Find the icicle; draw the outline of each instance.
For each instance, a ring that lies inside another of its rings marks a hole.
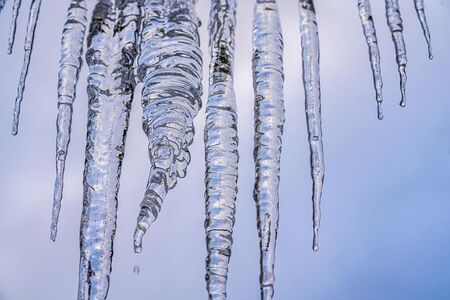
[[[324,177],[324,160],[322,138],[321,111],[320,72],[320,54],[318,30],[313,0],[300,0],[300,26],[302,49],[303,71],[303,81],[305,93],[305,106],[308,134],[311,156],[311,173],[313,181],[313,193],[312,197],[313,205],[313,250],[317,252],[319,248],[318,235],[320,224],[320,206]]]
[[[177,178],[185,177],[187,167],[190,161],[190,154],[187,147],[193,142],[194,131],[193,120],[201,106],[202,82],[202,56],[198,30],[199,20],[195,12],[195,0],[147,0],[144,7],[145,13],[141,38],[141,50],[138,62],[138,72],[140,80],[144,83],[142,94],[143,118],[143,128],[149,140],[149,156],[151,165],[146,192],[140,206],[140,211],[134,236],[134,249],[137,254],[142,251],[142,237],[158,215],[167,192],[177,184]]]
[[[398,66],[398,70],[400,77],[400,88],[402,96],[400,106],[404,107],[406,104],[406,80],[407,82],[406,69],[407,61],[406,48],[403,35],[403,23],[400,12],[398,0],[386,0],[386,12],[388,25],[390,29],[392,36],[393,41],[395,45],[396,54],[396,58]]]
[[[83,47],[87,18],[86,4],[84,0],[72,0],[68,10],[68,14],[66,22],[64,26],[61,47],[61,54],[58,85],[58,115],[57,120],[56,157],[56,177],[54,190],[52,220],[51,225],[51,240],[55,241],[57,233],[57,227],[63,192],[63,181],[65,164],[70,137],[72,119],[73,105],[76,95],[76,88],[83,59],[82,58]]]
[[[425,9],[424,0],[414,0],[415,8],[422,27],[425,38],[428,46],[429,58],[431,61],[433,58],[431,40],[431,36],[426,17],[425,13]]]
[[[39,14],[41,4],[41,0],[32,0],[30,10],[25,41],[24,48],[25,51],[24,56],[24,60],[19,82],[17,96],[15,101],[15,105],[13,114],[14,120],[13,119],[12,135],[17,135],[19,122],[21,103],[23,99],[23,95],[25,87],[25,84],[28,73],[31,55],[33,50],[34,36]]]
[[[115,233],[121,165],[124,154],[124,147],[135,83],[133,73],[133,66],[137,51],[137,41],[140,24],[140,9],[138,0],[117,1],[112,4],[111,0],[99,0],[94,11],[88,39],[88,50],[86,54],[86,60],[89,67],[88,86],[89,105],[87,143],[84,177],[84,190],[83,209],[80,232],[80,266],[78,299],[106,299],[108,291],[112,260],[113,242]]]
[[[0,13],[1,13],[5,5],[6,1],[7,0],[0,0]]]
[[[284,76],[283,67],[283,40],[277,4],[275,0],[257,0],[254,9],[253,42],[253,76],[255,100],[255,130],[254,153],[256,180],[254,190],[254,197],[257,207],[257,224],[260,241],[260,257],[261,271],[260,275],[261,299],[272,299],[274,292],[274,273],[275,251],[277,235],[279,210],[279,200],[280,162],[282,142],[282,135],[285,116],[283,89]]]
[[[13,7],[12,17],[11,22],[9,35],[7,52],[8,54],[12,54],[13,47],[15,39],[16,30],[17,22],[19,11],[21,4],[21,0],[14,0]]]
[[[383,119],[383,114],[381,109],[381,105],[383,100],[382,91],[383,83],[381,74],[380,55],[376,34],[376,32],[374,24],[369,0],[358,0],[358,5],[359,13],[365,37],[369,50],[370,59],[373,75],[374,84],[376,92],[376,96],[378,115],[378,119]]]
[[[206,277],[209,299],[226,299],[226,286],[229,260],[231,255],[232,235],[235,218],[235,204],[237,193],[238,165],[239,156],[238,151],[237,117],[236,102],[234,90],[233,70],[234,52],[235,43],[234,38],[236,19],[236,2],[232,0],[212,0],[209,27],[210,39],[209,43],[211,59],[209,70],[209,92],[206,110],[206,121],[204,135],[205,145],[206,177],[205,181],[206,187],[206,216],[205,225],[207,248],[208,253],[206,261]]]

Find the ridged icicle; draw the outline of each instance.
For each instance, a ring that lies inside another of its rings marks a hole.
[[[138,0],[117,1],[105,0],[100,0],[94,9],[88,40],[88,49],[86,55],[86,60],[89,67],[88,86],[89,107],[87,140],[84,179],[84,186],[83,209],[80,232],[80,262],[78,300],[93,299],[101,300],[107,298],[111,270],[118,201],[119,184],[122,160],[124,156],[125,140],[135,84],[133,73],[133,66],[137,51],[138,31],[140,27],[140,8]]]
[[[366,42],[368,46],[371,65],[372,70],[373,74],[373,79],[376,93],[377,109],[377,115],[379,120],[383,119],[383,115],[382,111],[381,106],[383,99],[382,92],[383,84],[381,72],[380,54],[378,44],[375,27],[373,20],[370,4],[369,0],[357,0],[359,14]]]
[[[24,59],[21,73],[18,86],[18,91],[17,96],[15,101],[15,105],[13,114],[13,118],[12,135],[17,135],[18,131],[20,113],[24,90],[29,68],[31,56],[33,48],[35,32],[42,0],[32,0],[30,10],[24,47]]]
[[[311,173],[313,184],[313,193],[312,197],[313,207],[313,250],[317,252],[319,248],[318,235],[320,224],[320,206],[323,187],[324,175],[325,171],[322,136],[321,113],[320,67],[320,54],[318,28],[313,0],[300,0],[299,11],[300,9],[300,27],[302,50],[303,72],[303,82],[305,93],[305,106],[308,134],[308,138],[310,149]]]
[[[406,104],[406,80],[407,82],[406,68],[407,62],[406,47],[403,35],[403,23],[400,12],[399,4],[399,0],[386,0],[386,10],[387,22],[390,29],[396,52],[396,59],[398,67],[398,71],[400,76],[400,88],[402,97],[400,102],[400,106],[404,107]]]
[[[427,44],[428,48],[429,58],[431,61],[433,58],[432,48],[431,41],[431,36],[430,32],[425,13],[425,9],[424,0],[414,0],[415,8],[420,22],[423,30],[423,33],[425,37]]]
[[[8,54],[12,54],[13,46],[14,46],[16,30],[17,26],[17,21],[21,4],[21,0],[14,0],[13,5],[12,17],[11,22],[9,35],[7,52]]]
[[[206,108],[206,122],[204,132],[206,172],[205,177],[206,216],[205,225],[207,250],[206,269],[206,277],[209,299],[225,299],[228,268],[231,253],[233,228],[235,220],[235,204],[237,193],[238,165],[239,156],[238,151],[237,112],[233,76],[235,42],[234,38],[236,19],[236,2],[232,0],[211,0],[211,6],[209,28],[210,39],[209,43],[211,59],[209,70],[209,89],[208,102]]]
[[[198,30],[199,20],[195,12],[195,0],[147,0],[144,9],[145,13],[141,37],[140,54],[138,61],[138,72],[140,81],[144,84],[142,92],[143,120],[143,128],[149,140],[148,148],[151,167],[145,194],[140,206],[140,211],[134,236],[134,249],[138,254],[142,249],[142,239],[151,224],[156,220],[167,192],[176,185],[177,179],[185,177],[190,158],[189,147],[193,141],[194,133],[193,121],[201,106],[202,84],[202,54],[200,48],[200,40]]]
[[[57,226],[63,193],[63,184],[65,164],[70,138],[72,120],[73,106],[76,95],[76,91],[79,75],[83,60],[82,58],[84,38],[85,34],[87,19],[87,13],[85,0],[71,0],[65,25],[63,30],[61,46],[61,52],[59,73],[58,86],[58,113],[56,125],[57,129],[56,146],[56,175],[53,200],[53,206],[50,239],[55,241],[57,233]]]
[[[254,198],[257,208],[257,224],[260,242],[260,277],[261,299],[272,299],[274,292],[274,274],[275,252],[278,226],[279,208],[280,160],[281,156],[283,127],[285,118],[283,87],[284,82],[283,61],[283,39],[277,4],[275,0],[257,0],[254,9],[253,40],[253,81],[255,100],[255,126],[254,147],[255,177]]]

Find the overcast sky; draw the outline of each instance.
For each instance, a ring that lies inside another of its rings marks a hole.
[[[450,182],[450,57],[450,5],[448,1],[426,0],[428,18],[433,37],[435,61],[428,61],[425,41],[411,0],[400,0],[403,15],[408,56],[408,103],[404,110],[398,105],[400,95],[393,43],[386,22],[383,1],[372,1],[381,51],[384,82],[384,121],[378,121],[367,48],[364,41],[355,1],[316,0],[321,43],[322,106],[326,171],[319,253],[312,253],[311,186],[301,70],[297,1],[279,0],[285,43],[285,85],[286,119],[282,161],[279,240],[277,249],[275,299],[446,299],[450,293]],[[82,203],[82,180],[87,115],[86,68],[81,77],[75,109],[73,130],[66,171],[65,189],[57,243],[50,242],[49,233],[54,177],[56,90],[61,32],[69,1],[43,1],[32,61],[23,103],[19,136],[10,136],[13,104],[22,61],[24,32],[30,1],[23,1],[15,52],[11,57],[5,54],[12,1],[9,0],[0,18],[0,226],[0,300],[42,299],[75,299],[78,284],[79,226]],[[132,250],[132,236],[148,173],[147,140],[141,128],[140,88],[134,103],[123,166],[113,266],[109,299],[206,299],[204,269],[206,252],[204,238],[204,159],[203,140],[204,108],[196,119],[197,134],[191,147],[192,159],[187,175],[167,197],[160,215],[145,237],[143,253],[137,257]],[[240,0],[238,5],[235,72],[239,119],[240,155],[239,190],[233,248],[228,283],[228,294],[230,300],[259,299],[259,251],[256,227],[256,211],[252,196],[254,173],[252,154],[253,142],[253,97],[251,71],[251,25],[253,1]],[[205,64],[209,63],[207,47],[207,24],[209,1],[199,0],[197,5],[203,24],[201,33]],[[133,267],[137,263],[142,271],[139,276],[133,274]]]

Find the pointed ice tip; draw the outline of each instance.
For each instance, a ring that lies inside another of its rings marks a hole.
[[[318,252],[319,250],[319,245],[317,244],[313,244],[313,251]]]
[[[142,249],[142,239],[145,233],[142,229],[139,228],[139,224],[135,231],[134,238],[134,252],[137,253],[141,253]]]
[[[399,104],[400,106],[404,108],[405,106],[406,108],[406,101],[403,97],[401,101]]]
[[[433,60],[433,58],[434,58],[432,53],[430,51],[429,56],[429,60]]]
[[[56,241],[57,233],[57,225],[52,223],[50,230],[50,239],[54,242]]]
[[[15,136],[18,134],[18,128],[15,126],[14,125],[11,131],[11,133],[14,137]]]

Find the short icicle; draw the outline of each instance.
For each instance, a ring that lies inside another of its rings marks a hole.
[[[216,300],[226,299],[226,287],[228,272],[228,267],[231,254],[233,228],[235,220],[235,204],[237,193],[238,165],[239,156],[238,149],[237,114],[236,99],[234,89],[234,56],[235,42],[234,38],[236,19],[236,2],[232,0],[211,0],[211,6],[209,28],[210,39],[209,44],[211,59],[209,70],[209,92],[206,110],[206,120],[204,132],[206,173],[205,178],[206,215],[205,226],[207,251],[206,268],[206,280],[209,299]]]
[[[423,32],[424,35],[427,43],[428,49],[429,59],[432,60],[433,58],[432,47],[431,40],[431,36],[430,32],[425,13],[425,7],[424,0],[414,0],[415,7]]]
[[[275,0],[257,0],[254,9],[253,40],[253,81],[255,101],[255,126],[254,147],[255,177],[254,198],[257,208],[257,224],[260,242],[260,277],[261,299],[267,300],[272,299],[274,292],[274,274],[275,252],[278,226],[279,210],[280,161],[281,156],[283,127],[285,118],[283,87],[284,82],[283,59],[283,39],[277,4]]]
[[[193,121],[201,106],[202,84],[202,57],[198,27],[200,22],[195,11],[195,0],[146,0],[144,7],[144,16],[138,64],[138,76],[143,85],[142,95],[143,117],[143,129],[149,140],[149,156],[151,165],[145,194],[140,206],[140,211],[134,236],[134,249],[136,253],[142,252],[142,239],[149,227],[157,218],[164,200],[169,190],[175,187],[178,179],[185,177],[190,158],[188,147],[193,143],[194,129]]]
[[[12,17],[11,22],[9,34],[8,45],[7,53],[12,55],[13,46],[14,46],[16,30],[17,26],[17,21],[21,4],[21,0],[14,0],[13,5]]]
[[[95,299],[100,300],[106,299],[108,293],[112,262],[113,242],[115,234],[121,166],[124,155],[126,134],[135,84],[133,73],[133,66],[137,51],[138,31],[140,27],[140,0],[115,0],[99,0],[94,10],[88,38],[88,49],[86,55],[86,60],[89,67],[88,86],[89,109],[88,116],[88,126],[84,178],[83,209],[80,230],[80,262],[78,296],[79,300]]]
[[[383,120],[383,115],[382,111],[381,106],[383,99],[382,92],[383,84],[381,72],[380,52],[379,50],[375,27],[371,10],[370,1],[368,0],[357,0],[359,12],[360,19],[362,24],[363,30],[365,37],[369,50],[370,61],[373,74],[373,79],[376,93],[377,109],[377,115],[379,120]]]
[[[76,96],[76,88],[83,60],[82,58],[83,48],[87,19],[87,12],[85,0],[71,0],[65,25],[63,30],[61,46],[61,52],[59,73],[58,86],[58,113],[56,125],[57,129],[56,144],[56,176],[54,189],[52,217],[50,239],[55,241],[57,233],[57,227],[63,192],[63,184],[65,164],[70,138],[73,108],[73,104]]]
[[[403,23],[400,12],[399,4],[399,0],[386,0],[386,10],[387,22],[390,29],[396,52],[396,59],[398,67],[398,71],[400,76],[400,87],[402,98],[401,96],[400,106],[405,107],[406,103],[406,85],[407,79],[406,70],[407,60],[406,47],[403,34]]]
[[[42,0],[32,0],[30,10],[24,47],[24,58],[23,65],[19,81],[17,97],[16,97],[13,115],[12,135],[17,135],[18,131],[20,113],[24,90],[29,68],[31,56],[33,48],[36,27],[38,19],[41,4]]]
[[[305,107],[310,150],[311,172],[313,183],[313,193],[312,197],[313,207],[313,250],[317,252],[319,248],[318,235],[320,224],[320,206],[323,187],[325,169],[324,164],[323,144],[322,140],[321,109],[320,72],[320,54],[318,29],[315,10],[313,0],[300,0],[300,27],[302,50],[303,72],[303,82],[305,93]]]

